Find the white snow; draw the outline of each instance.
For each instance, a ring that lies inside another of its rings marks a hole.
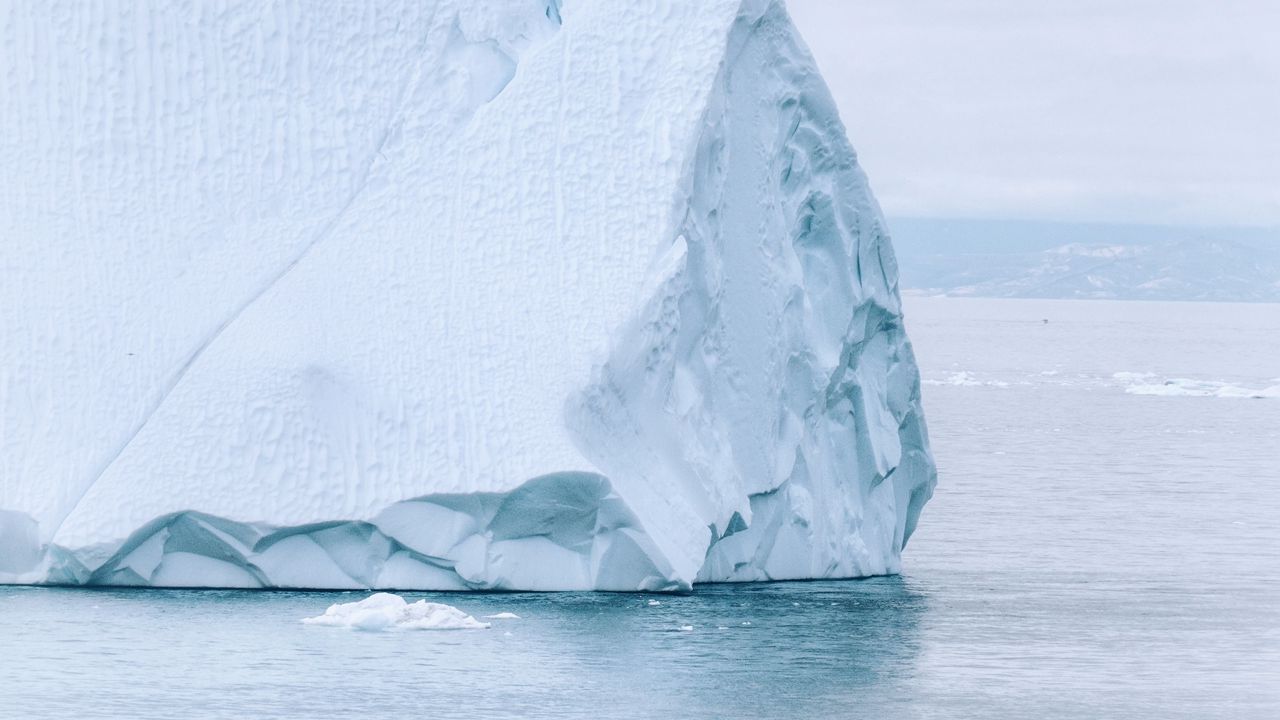
[[[323,615],[302,619],[305,624],[344,628],[367,631],[406,630],[458,630],[487,629],[491,625],[480,621],[453,606],[420,600],[414,603],[408,603],[400,596],[388,593],[376,593],[365,599],[357,602],[331,605]]]
[[[831,100],[779,0],[613,0],[402,3],[300,4],[283,14],[270,4],[233,0],[219,11],[108,5],[88,14],[68,0],[21,0],[0,5],[0,164],[16,170],[0,181],[0,308],[0,358],[0,582],[359,589],[675,590],[697,582],[857,576],[893,572],[935,481],[887,229]]]

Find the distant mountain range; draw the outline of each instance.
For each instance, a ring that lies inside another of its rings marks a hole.
[[[1191,228],[1004,221],[894,219],[890,221],[904,291],[914,294],[960,296],[1050,298],[1280,302],[1280,230]]]

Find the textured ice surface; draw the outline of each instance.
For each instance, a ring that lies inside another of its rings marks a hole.
[[[358,602],[331,605],[323,615],[302,619],[305,624],[345,628],[367,631],[402,630],[454,630],[487,629],[491,624],[479,621],[455,607],[446,604],[432,603],[420,600],[412,604],[408,603],[400,596],[388,593],[378,593]]]
[[[856,576],[892,572],[934,483],[914,360],[903,329],[894,261],[884,224],[831,100],[779,1],[637,2],[615,0],[398,3],[286,2],[80,10],[78,3],[27,1],[0,8],[0,161],[17,172],[0,184],[0,408],[0,581],[185,586],[676,590],[703,581]]]

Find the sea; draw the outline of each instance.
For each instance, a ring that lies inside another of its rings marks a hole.
[[[302,624],[300,620],[366,594],[229,591],[85,590],[0,587],[0,717],[7,718],[1267,718],[1280,718],[1280,305],[907,297],[906,322],[921,367],[923,398],[939,474],[938,488],[905,552],[901,575],[861,580],[702,586],[687,594],[404,594],[407,599],[449,603],[477,617],[513,612],[484,631],[364,632]]]

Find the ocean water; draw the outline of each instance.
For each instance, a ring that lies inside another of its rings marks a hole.
[[[908,298],[908,325],[921,363],[927,413],[940,473],[940,486],[905,554],[902,576],[855,581],[700,587],[689,595],[552,594],[406,594],[453,604],[476,616],[512,611],[522,617],[479,631],[369,633],[303,625],[298,620],[363,594],[88,590],[0,588],[0,717],[181,717],[185,718],[454,717],[1280,718],[1280,306]]]

